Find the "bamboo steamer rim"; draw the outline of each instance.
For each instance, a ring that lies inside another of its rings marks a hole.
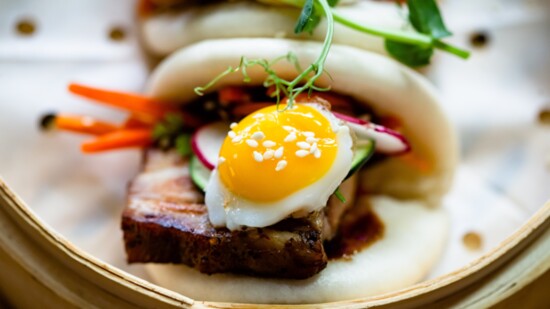
[[[7,185],[0,177],[0,218],[4,211],[26,234],[30,238],[37,244],[60,259],[70,260],[71,265],[65,260],[63,264],[75,269],[82,270],[85,278],[92,281],[97,280],[98,276],[107,280],[111,286],[126,289],[125,298],[132,297],[128,292],[145,297],[154,299],[159,305],[216,308],[232,308],[236,306],[248,308],[305,307],[311,307],[330,304],[330,307],[369,307],[391,305],[397,305],[420,296],[425,297],[424,302],[444,297],[461,289],[491,272],[515,256],[540,234],[547,231],[550,226],[550,201],[546,202],[530,219],[498,246],[465,266],[450,273],[414,285],[404,289],[371,297],[338,302],[304,305],[267,305],[208,302],[197,301],[175,292],[163,288],[102,262],[98,259],[79,249],[40,221],[32,211]],[[539,275],[550,268],[550,259],[542,259],[538,268]],[[0,237],[0,250],[13,249],[5,240]],[[447,289],[447,293],[443,295],[436,295],[438,290],[443,288]],[[23,265],[30,260],[15,256]],[[11,253],[17,256],[17,251]],[[138,299],[135,304],[140,304]],[[100,289],[105,288],[102,284]]]

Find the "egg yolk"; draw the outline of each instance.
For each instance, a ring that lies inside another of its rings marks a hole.
[[[221,148],[218,169],[221,181],[230,192],[237,196],[256,202],[270,202],[282,199],[314,183],[324,176],[330,169],[336,157],[338,147],[336,135],[329,120],[320,111],[309,105],[298,104],[284,111],[285,105],[266,107],[251,114],[237,124],[233,124]]]

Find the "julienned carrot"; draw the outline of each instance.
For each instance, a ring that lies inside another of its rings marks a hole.
[[[150,146],[153,142],[151,129],[127,129],[125,130],[120,130],[100,136],[94,140],[89,142],[83,143],[81,147],[81,150],[86,153],[92,153],[116,149],[138,147],[145,147]]]
[[[172,103],[158,100],[141,95],[114,91],[100,89],[73,83],[69,85],[69,91],[75,94],[83,96],[87,98],[92,99],[110,106],[116,107],[130,111],[134,117],[142,122],[153,125],[163,118],[168,113],[179,115],[187,126],[194,127],[199,127],[202,123],[190,115],[180,110]]]
[[[274,103],[256,102],[258,103],[246,103],[238,105],[233,108],[231,113],[235,116],[239,117],[244,116],[246,116],[262,108],[276,104]]]
[[[125,121],[122,126],[123,128],[128,129],[144,129],[153,127],[157,122],[157,120],[153,117],[144,117],[144,115],[141,115],[131,114]]]
[[[121,92],[107,90],[96,88],[74,83],[69,85],[69,91],[75,94],[115,107],[127,110],[136,113],[142,113],[151,115],[157,117],[163,117],[166,113],[171,112],[178,113],[178,109],[170,105],[170,103],[164,102],[144,96],[136,94]]]
[[[97,135],[101,135],[112,132],[120,128],[116,125],[98,120],[88,116],[81,116],[60,114],[55,116],[54,120],[55,128],[62,130],[69,131],[86,134]]]

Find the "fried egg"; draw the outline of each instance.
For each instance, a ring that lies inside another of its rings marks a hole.
[[[297,104],[288,108],[283,104],[266,107],[251,114],[238,123],[232,124],[220,150],[218,163],[213,171],[206,188],[205,202],[208,209],[210,221],[216,227],[225,227],[234,230],[244,226],[253,227],[265,227],[276,223],[290,216],[299,217],[324,207],[330,197],[344,179],[351,167],[353,155],[353,139],[348,126],[319,104]]]

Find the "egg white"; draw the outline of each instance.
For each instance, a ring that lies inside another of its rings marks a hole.
[[[231,230],[239,229],[244,226],[251,227],[265,227],[276,223],[291,215],[297,217],[325,207],[329,198],[345,178],[351,167],[353,155],[353,139],[349,127],[330,112],[316,104],[312,104],[328,119],[333,130],[336,134],[337,150],[335,159],[331,167],[323,177],[310,185],[278,201],[266,203],[261,203],[245,199],[235,195],[226,188],[219,176],[217,166],[213,171],[206,187],[205,203],[207,207],[211,223],[217,227],[226,227]],[[250,177],[262,177],[262,175],[250,175]]]

